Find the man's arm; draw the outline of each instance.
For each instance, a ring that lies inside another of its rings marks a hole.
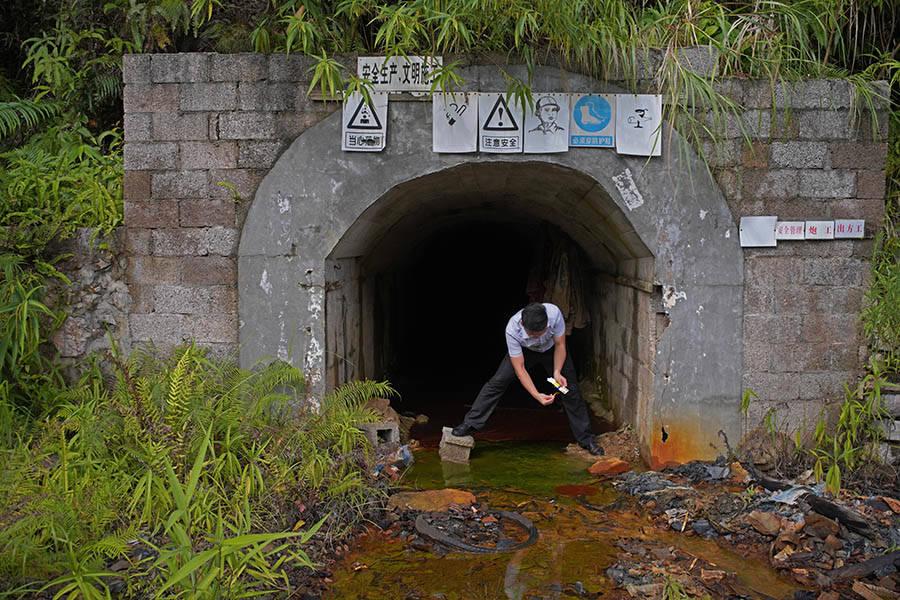
[[[510,356],[510,360],[516,374],[520,382],[527,392],[539,402],[544,405],[549,405],[554,401],[555,395],[549,395],[540,393],[535,386],[531,377],[525,368],[524,356],[519,355],[517,356]]]
[[[553,360],[554,366],[553,378],[564,387],[569,386],[566,379],[561,372],[566,359],[566,349],[565,334],[562,335],[554,338],[554,356]]]

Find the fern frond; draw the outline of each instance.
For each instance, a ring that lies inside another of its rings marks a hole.
[[[33,129],[41,123],[61,114],[63,106],[58,102],[46,100],[31,100],[14,97],[13,100],[0,102],[0,138],[7,138],[25,129]]]

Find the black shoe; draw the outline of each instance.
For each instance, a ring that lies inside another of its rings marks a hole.
[[[588,451],[590,455],[599,456],[603,456],[605,453],[604,449],[595,442],[593,440],[587,444],[581,445],[581,447]]]
[[[472,427],[465,423],[464,423],[457,426],[452,429],[452,434],[457,437],[462,437],[471,436],[476,430]]]

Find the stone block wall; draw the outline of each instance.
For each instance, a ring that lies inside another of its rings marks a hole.
[[[338,107],[307,98],[311,61],[302,57],[275,55],[171,54],[126,56],[124,61],[126,250],[129,262],[128,283],[133,302],[129,319],[132,341],[166,346],[193,339],[224,354],[234,353],[238,339],[236,253],[243,219],[258,184],[282,151],[299,135]],[[858,317],[867,283],[873,237],[883,221],[888,106],[878,103],[874,128],[865,112],[857,123],[852,121],[854,94],[850,84],[824,79],[773,88],[765,82],[730,80],[721,89],[746,108],[741,118],[715,124],[721,143],[706,142],[703,151],[737,221],[744,215],[776,215],[783,219],[866,218],[866,240],[780,243],[777,248],[745,250],[744,342],[744,383],[759,394],[749,422],[757,423],[766,410],[775,406],[783,420],[796,425],[815,417],[824,401],[840,397],[843,383],[859,372],[864,349]]]
[[[776,215],[782,220],[866,219],[865,240],[781,241],[776,248],[745,249],[744,334],[744,385],[759,394],[759,400],[752,403],[748,423],[758,424],[768,410],[775,409],[777,421],[788,429],[814,425],[825,402],[843,397],[843,384],[855,380],[867,356],[859,316],[868,282],[874,236],[883,225],[887,144],[888,106],[884,100],[876,100],[874,128],[870,111],[856,109],[855,91],[849,83],[832,80],[817,80],[775,87],[763,82],[726,82],[727,94],[747,108],[743,123],[751,141],[747,144],[735,122],[725,128],[729,140],[704,147],[710,165],[735,216]],[[879,87],[880,94],[889,97],[888,89]]]
[[[259,182],[290,142],[337,107],[307,98],[310,59],[294,56],[243,54],[189,54],[128,55],[124,59],[125,159],[125,212],[127,254],[129,259],[128,283],[133,301],[130,318],[131,337],[134,343],[152,342],[162,348],[193,339],[223,355],[236,355],[238,337],[236,252],[243,220]]]

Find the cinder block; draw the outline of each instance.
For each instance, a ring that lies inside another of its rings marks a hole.
[[[133,285],[138,284],[172,284],[180,282],[183,270],[183,261],[179,258],[147,256],[133,256],[129,258],[128,275],[129,283]]]
[[[291,111],[295,109],[295,97],[297,93],[297,85],[293,83],[249,82],[242,82],[239,86],[239,109],[245,111]]]
[[[185,199],[180,201],[178,211],[179,224],[183,227],[210,227],[215,226],[234,227],[236,213],[234,200],[194,199]]]
[[[194,257],[187,257],[183,259],[184,270],[181,281],[186,285],[215,285],[219,284],[234,285],[237,280],[237,268],[235,259],[230,257],[214,256],[198,256]]]
[[[165,284],[144,286],[149,289],[152,300],[153,312],[177,314],[204,315],[210,314],[235,313],[237,304],[236,290],[227,286],[188,286]]]
[[[204,82],[209,80],[209,55],[205,53],[180,53],[176,54],[151,54],[151,77],[153,82],[163,83],[167,82],[182,83]]]
[[[170,113],[153,114],[152,127],[153,138],[158,141],[209,140],[209,115],[205,113],[182,113],[172,112]]]
[[[797,130],[799,139],[824,140],[852,139],[855,135],[855,131],[851,123],[848,111],[842,110],[838,111],[824,110],[801,110],[795,112],[795,118],[797,122]]]
[[[140,113],[147,112],[155,113],[168,112],[177,112],[179,103],[177,84],[125,84],[123,94],[123,109],[125,113],[136,112]]]
[[[237,53],[233,54],[210,54],[210,80],[215,81],[256,81],[265,79],[268,74],[268,67],[267,56],[259,53]]]
[[[185,111],[223,111],[234,110],[237,105],[237,84],[233,82],[218,82],[216,83],[204,83],[182,84],[180,95],[180,110]]]
[[[450,427],[443,427],[442,431],[443,433],[439,448],[439,454],[442,461],[444,461],[467,464],[471,450],[475,444],[473,436],[464,436],[462,437],[454,436]]]
[[[857,185],[856,196],[860,198],[872,198],[881,199],[885,198],[886,192],[886,178],[885,171],[881,170],[864,170],[857,173]]]
[[[214,314],[210,315],[192,315],[183,317],[189,322],[188,331],[191,338],[200,342],[222,343],[231,344],[238,342],[238,320],[236,314]]]
[[[148,141],[152,139],[152,113],[126,113],[124,116],[124,139],[127,142],[140,141]]]
[[[129,170],[157,170],[177,168],[178,158],[178,145],[170,142],[132,142],[125,145],[124,152],[124,169]]]
[[[282,151],[283,143],[278,141],[257,141],[243,140],[239,142],[238,166],[242,168],[250,168],[269,169],[274,165]]]
[[[829,144],[830,152],[830,164],[832,168],[867,169],[882,169],[885,163],[887,154],[887,144],[871,142],[833,142]]]
[[[151,80],[151,71],[150,67],[151,59],[151,54],[125,54],[123,57],[123,81],[125,84],[142,83],[149,83]]]
[[[218,131],[219,139],[273,139],[275,135],[275,117],[273,113],[265,112],[236,112],[219,114]]]
[[[828,145],[823,142],[812,142],[791,141],[787,142],[773,142],[771,146],[772,160],[772,166],[779,168],[820,169],[826,166],[828,151]]]
[[[125,201],[141,201],[150,199],[151,195],[151,173],[146,171],[134,171],[130,170],[124,172],[123,183],[123,195]]]
[[[124,207],[124,223],[130,227],[150,228],[167,227],[176,227],[178,223],[177,209],[179,204],[173,200],[142,200],[138,201],[126,201]]]
[[[268,56],[268,80],[275,81],[306,82],[311,80],[311,76],[310,68],[315,65],[314,59],[304,55],[276,53]]]
[[[774,198],[778,199],[791,198],[797,196],[799,177],[797,170],[748,170],[743,173],[742,198]]]
[[[400,439],[398,423],[391,421],[383,421],[381,422],[360,424],[359,429],[363,431],[369,442],[373,447],[388,443],[399,443]]]
[[[797,194],[802,197],[823,198],[841,198],[854,197],[856,183],[853,171],[806,169],[799,171],[800,179]]]
[[[259,184],[265,176],[265,171],[248,169],[214,169],[209,172],[209,186],[208,195],[212,198],[231,199],[233,194],[232,190],[218,183],[225,182],[234,187],[234,191],[243,199],[247,200],[252,199]]]
[[[185,141],[178,144],[180,151],[181,169],[210,169],[215,168],[228,169],[237,167],[238,151],[236,142]]]
[[[207,171],[196,170],[192,171],[182,170],[180,171],[166,171],[153,174],[151,182],[151,194],[153,198],[173,199],[188,198],[201,198],[206,196],[207,190]]]
[[[145,256],[150,255],[152,247],[152,232],[150,229],[126,227],[125,236],[125,248],[127,253],[132,256],[139,255]]]

